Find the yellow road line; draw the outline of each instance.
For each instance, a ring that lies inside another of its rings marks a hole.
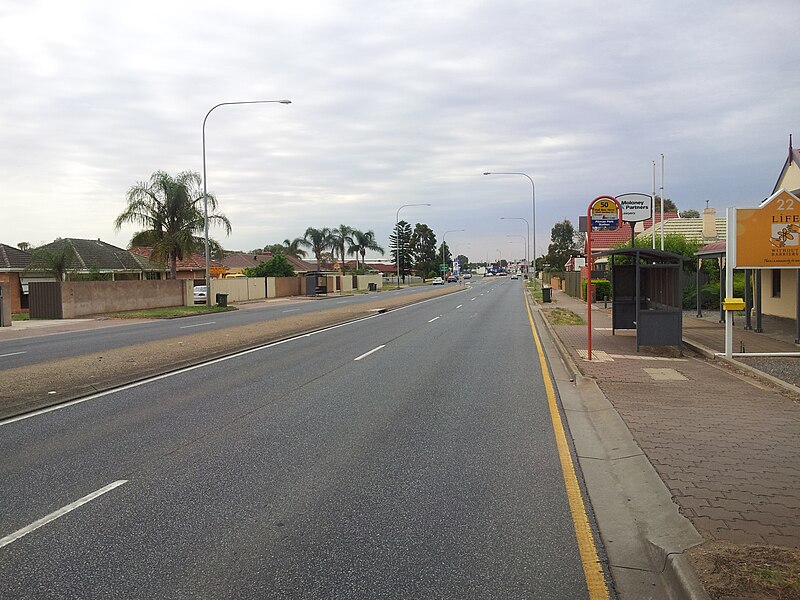
[[[526,304],[530,324],[538,354],[560,460],[568,499],[582,563],[589,593],[590,600],[608,600],[609,596],[603,572],[598,556],[582,497],[556,400],[555,390],[549,371],[542,345],[534,324],[527,293]]]

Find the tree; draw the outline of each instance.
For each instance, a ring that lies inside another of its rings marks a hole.
[[[283,254],[297,258],[305,258],[307,254],[301,247],[303,243],[303,238],[294,238],[293,240],[285,239],[283,242]]]
[[[680,213],[681,218],[700,218],[700,212],[694,209],[690,209]]]
[[[400,275],[404,282],[406,275],[410,274],[412,263],[412,249],[410,244],[412,233],[411,227],[409,223],[403,220],[398,222],[389,237],[390,242],[389,247],[393,254],[393,262],[398,268]]]
[[[460,269],[463,271],[468,269],[469,267],[469,261],[468,257],[462,254],[459,254],[456,258],[460,265]]]
[[[450,250],[448,245],[444,241],[439,247],[437,251],[437,257],[441,262],[441,264],[448,265],[450,264],[452,258]]]
[[[23,251],[27,251],[30,249],[31,245],[27,242],[19,242],[17,245],[18,248]]]
[[[245,268],[243,271],[247,277],[291,277],[295,275],[294,271],[291,265],[283,254],[275,253],[269,261],[261,261],[257,266]]]
[[[305,232],[301,244],[309,248],[315,256],[317,264],[317,271],[319,271],[323,252],[333,247],[333,241],[330,229],[326,228],[318,229],[309,226]]]
[[[353,243],[352,233],[354,229],[341,223],[340,226],[331,230],[332,248],[331,248],[335,257],[337,252],[341,260],[341,270],[344,271],[346,256],[346,248]]]
[[[166,172],[157,171],[152,174],[149,182],[139,182],[127,192],[127,208],[114,220],[117,232],[125,223],[137,224],[145,228],[132,236],[129,246],[145,246],[152,247],[151,259],[168,262],[171,278],[175,279],[177,274],[177,260],[186,258],[204,247],[204,205],[201,176],[197,173],[190,171],[181,172],[174,178]],[[222,225],[229,236],[231,229],[230,221],[222,214],[210,212],[208,216],[209,226],[213,223]],[[218,202],[212,194],[207,196],[209,211],[216,211]],[[222,247],[217,241],[209,239],[211,252],[218,253]]]
[[[548,254],[543,258],[544,262],[548,263],[550,271],[563,271],[566,263],[571,257],[580,255],[582,250],[577,243],[579,237],[570,221],[565,219],[565,220],[554,225],[551,231],[551,243],[548,247]]]
[[[374,231],[370,230],[364,232],[354,229],[351,235],[352,240],[348,249],[348,254],[356,256],[357,268],[359,263],[359,254],[361,258],[361,265],[364,265],[366,250],[378,252],[384,256],[384,249],[377,243]]]
[[[678,212],[678,208],[671,199],[668,198],[664,200],[664,213],[673,212]],[[654,201],[654,212],[660,213],[661,196],[656,195]]]
[[[412,249],[411,255],[415,272],[424,279],[428,277],[431,272],[438,273],[438,264],[436,254],[436,237],[433,231],[425,224],[417,223],[415,227],[410,240],[410,245]]]
[[[33,250],[30,264],[25,271],[43,271],[53,276],[60,282],[65,281],[75,259],[75,253],[74,249],[68,240],[59,239],[44,247]]]

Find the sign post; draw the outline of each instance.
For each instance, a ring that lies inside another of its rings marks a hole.
[[[588,269],[587,292],[587,320],[588,324],[587,339],[588,361],[592,360],[592,279],[593,261],[591,250],[591,235],[593,231],[612,231],[618,229],[622,218],[622,207],[616,198],[612,196],[599,196],[590,203],[587,210],[587,221],[589,225],[587,233],[587,253]]]

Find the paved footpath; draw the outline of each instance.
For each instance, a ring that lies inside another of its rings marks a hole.
[[[800,397],[774,388],[747,374],[734,372],[713,361],[685,352],[683,356],[653,349],[636,353],[635,331],[611,333],[611,311],[598,304],[593,311],[593,360],[587,361],[587,325],[554,325],[554,329],[581,374],[595,379],[601,390],[612,403],[668,488],[680,510],[706,539],[743,544],[769,544],[800,549]],[[554,289],[553,304],[540,305],[545,315],[550,308],[564,308],[586,317],[586,304]],[[692,327],[684,327],[685,338]]]

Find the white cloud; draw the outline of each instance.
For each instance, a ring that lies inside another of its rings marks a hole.
[[[226,106],[212,112],[207,125],[208,183],[234,227],[227,246],[244,250],[298,236],[309,226],[349,225],[375,230],[384,246],[400,204],[429,201],[433,206],[402,211],[409,222],[427,222],[436,232],[463,228],[475,257],[498,251],[519,228],[496,217],[531,215],[527,181],[480,175],[485,170],[526,171],[537,180],[537,246],[544,251],[553,224],[567,217],[574,222],[598,194],[651,189],[651,160],[667,155],[667,194],[682,208],[751,204],[768,194],[782,164],[800,96],[789,46],[800,7],[788,0],[762,6],[738,0],[717,6],[685,2],[527,2],[508,0],[458,2],[320,1],[224,6],[210,2],[6,2],[0,12],[0,63],[8,83],[0,119],[5,142],[0,149],[0,174],[5,198],[0,241],[40,243],[61,236],[97,238],[125,246],[133,229],[113,230],[113,219],[123,210],[126,190],[155,170],[202,170],[201,125],[206,112],[218,102],[291,97],[293,105]]]

